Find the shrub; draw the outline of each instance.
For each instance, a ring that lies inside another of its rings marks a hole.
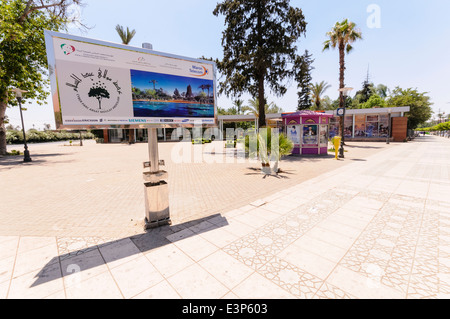
[[[79,140],[79,133],[70,133],[66,131],[38,131],[34,129],[30,129],[26,134],[27,142],[34,143],[50,142],[54,141],[75,140]],[[22,131],[14,130],[8,130],[6,134],[6,138],[7,144],[20,144],[24,143]],[[91,132],[82,133],[82,139],[93,139],[96,137]]]

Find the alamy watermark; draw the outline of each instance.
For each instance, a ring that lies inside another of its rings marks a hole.
[[[171,161],[176,164],[187,163],[204,163],[208,164],[219,163],[256,163],[262,161],[266,163],[271,162],[275,162],[279,160],[279,140],[280,128],[261,128],[257,131],[253,128],[245,130],[241,128],[227,128],[224,132],[216,128],[204,130],[201,125],[195,125],[191,130],[185,129],[176,131],[175,140],[179,140],[183,143],[178,143],[172,148],[171,157]],[[201,145],[204,147],[196,147]]]
[[[369,15],[366,21],[367,25],[368,28],[373,29],[377,29],[381,28],[381,8],[379,5],[375,4],[370,4],[367,8],[366,10]]]

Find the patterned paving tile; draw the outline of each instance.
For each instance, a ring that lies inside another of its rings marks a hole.
[[[322,285],[324,281],[300,269],[277,257],[276,257],[258,270],[262,275],[298,298],[307,299],[311,299]]]

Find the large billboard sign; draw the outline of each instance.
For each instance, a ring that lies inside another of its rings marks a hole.
[[[49,67],[51,88],[57,128],[80,128],[111,127],[118,128],[191,126],[195,124],[216,125],[216,95],[215,64],[209,61],[189,58],[123,45],[85,38],[49,31],[45,31],[45,36]]]

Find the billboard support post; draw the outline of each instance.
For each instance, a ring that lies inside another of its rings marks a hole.
[[[158,147],[157,132],[157,128],[148,128],[148,139],[149,161],[149,171],[143,173],[144,177],[145,211],[145,224],[144,229],[148,229],[158,227],[162,225],[171,225],[169,206],[168,175],[167,171],[160,170],[159,152]]]
[[[157,133],[157,129],[155,128],[148,128],[148,148],[149,154],[150,168],[150,172],[155,173],[159,172],[159,155],[158,146]]]

